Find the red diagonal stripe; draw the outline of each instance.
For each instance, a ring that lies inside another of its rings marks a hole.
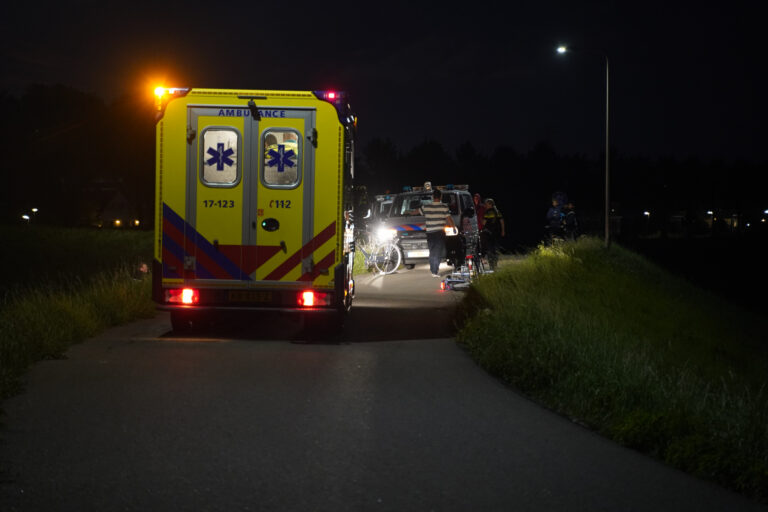
[[[336,223],[334,221],[300,249],[293,254],[284,262],[263,279],[268,280],[280,280],[306,257],[310,255],[319,247],[335,235],[336,229]]]
[[[310,272],[306,273],[299,278],[299,281],[312,281],[319,276],[322,270],[329,270],[331,266],[335,261],[335,248],[324,258],[319,262],[314,265],[314,269]]]

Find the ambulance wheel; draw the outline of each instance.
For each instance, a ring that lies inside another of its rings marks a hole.
[[[415,268],[415,264],[406,264],[405,267],[406,269],[411,270]]]
[[[174,334],[187,334],[193,331],[197,324],[196,320],[192,314],[188,312],[176,311],[171,311],[171,323]]]
[[[338,312],[327,314],[305,314],[303,321],[304,322],[303,329],[304,337],[308,340],[326,340],[334,337],[339,336],[343,333],[344,320],[346,315]]]

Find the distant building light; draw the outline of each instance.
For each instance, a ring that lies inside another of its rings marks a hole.
[[[707,215],[713,215],[713,211],[711,210],[707,210]]]
[[[39,211],[38,208],[31,208],[31,212],[33,213],[37,213]]]
[[[25,214],[26,215],[22,215],[22,219],[25,220],[29,221],[30,219],[30,217],[29,216]]]
[[[767,215],[768,215],[768,209],[765,209],[763,213]]]
[[[746,226],[748,229],[751,225],[752,224],[748,222],[747,224],[746,222]]]
[[[649,217],[650,217],[650,212],[648,211],[644,211],[643,214],[644,216]]]
[[[115,219],[113,223],[114,226],[116,227],[120,227],[121,225],[121,220],[119,219]]]
[[[138,226],[140,225],[140,221],[137,219],[136,218],[133,222],[134,226]]]

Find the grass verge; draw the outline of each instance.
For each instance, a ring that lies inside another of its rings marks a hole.
[[[151,280],[148,274],[138,272],[138,258],[151,262],[151,232],[108,232],[92,230],[38,229],[13,232],[17,244],[12,258],[17,258],[18,272],[15,282],[5,288],[0,296],[0,400],[19,391],[20,378],[29,366],[38,361],[60,357],[71,344],[80,342],[106,328],[140,318],[152,317],[156,312],[151,299]],[[48,256],[40,254],[43,240],[58,242],[46,249]],[[22,285],[18,276],[36,276],[30,281]],[[48,263],[58,255],[63,255],[54,267]],[[99,260],[95,267],[89,264],[94,258]],[[22,259],[19,255],[29,255],[29,259]]]
[[[657,457],[672,466],[711,480],[763,502],[768,501],[768,391],[764,385],[768,369],[768,349],[764,335],[768,322],[740,310],[666,272],[636,254],[615,245],[607,252],[599,240],[589,238],[555,248],[541,248],[472,286],[462,304],[464,320],[457,339],[482,366],[531,397],[625,445]]]

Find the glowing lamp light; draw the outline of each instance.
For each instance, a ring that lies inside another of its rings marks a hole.
[[[29,221],[30,219],[30,217],[29,216],[25,214],[26,215],[22,215],[21,219]]]
[[[330,303],[330,295],[326,293],[316,292],[309,290],[305,290],[298,293],[297,302],[300,307],[310,308],[318,306],[327,305]]]
[[[648,211],[644,211],[643,214],[644,216],[649,217],[650,217],[650,212]]]
[[[337,99],[336,98],[337,96],[335,92],[328,92],[327,94],[327,98],[331,100]]]
[[[159,86],[154,89],[154,91],[155,95],[159,98],[163,97],[167,92],[166,88],[162,87],[163,86]]]
[[[136,221],[135,219],[133,223],[135,227],[140,225],[140,222],[137,218]]]
[[[562,54],[566,53],[567,51],[567,47],[565,46],[559,46],[557,49],[557,53]]]
[[[172,289],[166,291],[166,300],[170,303],[179,303],[187,305],[191,305],[199,303],[199,290],[190,288],[184,288],[182,289]]]
[[[182,304],[192,304],[197,301],[194,299],[200,299],[197,295],[195,290],[188,288],[182,289]]]
[[[768,215],[768,209],[765,209],[763,213],[767,215]]]
[[[122,224],[120,219],[115,219],[113,224],[114,224],[115,227],[120,227],[121,225]]]
[[[301,293],[300,304],[305,307],[310,307],[314,306],[315,301],[315,297],[313,291],[304,291]]]

